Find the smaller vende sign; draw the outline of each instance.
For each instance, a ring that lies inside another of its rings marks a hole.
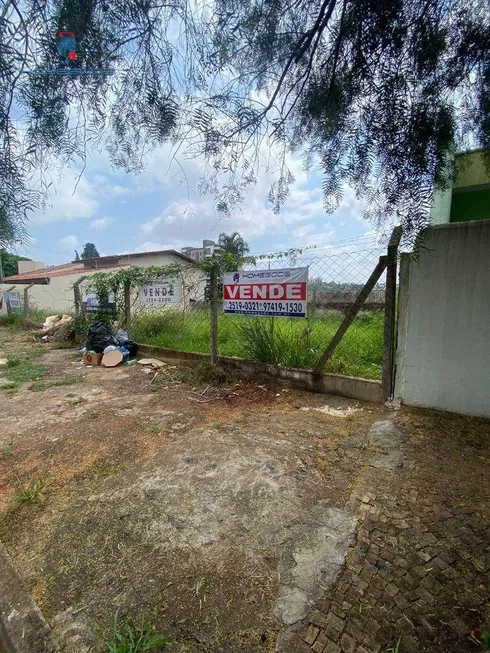
[[[266,316],[301,317],[307,317],[307,292],[308,268],[292,268],[290,269],[281,269],[227,273],[223,275],[223,289],[224,313],[231,313]]]
[[[152,305],[169,305],[180,304],[182,296],[181,280],[177,278],[161,278],[152,281],[140,287],[139,292],[139,301],[141,305],[149,306]]]

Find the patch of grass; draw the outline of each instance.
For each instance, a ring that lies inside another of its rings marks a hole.
[[[147,429],[146,428],[147,433],[160,433],[161,431],[161,425],[156,423],[149,425]]]
[[[101,413],[98,411],[90,411],[85,414],[86,417],[90,419],[96,419],[100,417]]]
[[[172,642],[172,638],[157,633],[154,624],[148,620],[143,618],[137,623],[133,623],[120,620],[117,613],[113,618],[111,627],[109,631],[98,633],[97,638],[103,646],[103,650],[107,653],[145,653],[158,650],[161,647]]]
[[[0,390],[6,391],[10,391],[17,390],[19,387],[19,383],[14,381],[11,381],[0,386]]]
[[[10,314],[0,315],[0,326],[12,326],[16,328],[22,328],[22,323],[23,317],[21,312],[13,312]]]
[[[192,368],[192,378],[193,382],[202,383],[206,383],[214,385],[217,385],[225,383],[231,383],[236,381],[235,377],[234,377],[218,365],[214,365],[207,361],[201,361],[196,367]]]
[[[0,326],[11,326],[17,329],[21,329],[23,325],[23,311],[19,309],[13,309],[11,314],[0,316]],[[48,316],[57,314],[57,312],[50,309],[40,309],[34,306],[31,306],[28,317],[28,322],[39,326],[40,327]]]
[[[311,315],[308,319],[252,317],[237,315],[220,315],[218,321],[218,342],[220,355],[233,356],[279,365],[311,369],[319,359],[341,323],[344,316],[338,312]],[[383,311],[371,311],[356,316],[325,368],[326,372],[357,376],[380,380],[383,354]],[[189,314],[166,311],[142,314],[135,317],[132,326],[132,337],[138,342],[181,350],[209,353],[209,311],[197,310]]]
[[[9,453],[12,447],[12,443],[6,443],[0,447],[0,458],[5,455]]]
[[[29,388],[30,391],[37,392],[42,391],[52,387],[56,387],[72,385],[83,382],[83,377],[77,376],[71,376],[63,379],[51,381],[39,381],[32,384]]]
[[[5,377],[11,381],[19,384],[23,382],[37,380],[42,377],[45,371],[44,365],[41,363],[34,362],[17,358],[7,359],[7,364],[5,367]]]
[[[46,349],[42,346],[41,345],[37,345],[33,347],[32,347],[25,352],[23,357],[27,360],[34,360],[42,357],[46,353]]]
[[[26,481],[24,484],[18,477],[19,487],[18,492],[14,495],[13,500],[18,503],[25,504],[31,504],[36,503],[40,500],[46,485],[46,481],[44,478],[32,476],[28,476]]]
[[[63,350],[74,349],[73,343],[69,342],[54,342],[48,347],[52,350]],[[77,352],[77,357],[78,359],[79,355]]]

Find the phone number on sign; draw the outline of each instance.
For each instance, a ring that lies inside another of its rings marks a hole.
[[[172,297],[149,297],[145,298],[147,304],[158,303],[172,303]],[[176,303],[178,302],[173,302]]]
[[[304,303],[300,302],[268,302],[246,301],[225,301],[225,310],[236,311],[261,311],[273,313],[304,313]]]

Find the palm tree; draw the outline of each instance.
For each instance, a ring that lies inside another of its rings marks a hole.
[[[249,251],[249,246],[240,234],[236,231],[230,234],[222,233],[219,236],[218,242],[224,251],[239,260],[243,259]]]

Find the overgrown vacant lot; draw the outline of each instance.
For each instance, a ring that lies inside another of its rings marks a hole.
[[[218,341],[220,355],[233,356],[292,367],[311,369],[316,364],[344,318],[343,314],[337,311],[323,312],[312,310],[308,319],[251,317],[239,315],[220,315],[218,322]],[[133,335],[139,342],[151,345],[157,345],[185,351],[209,352],[209,333],[210,315],[208,310],[195,309],[184,312],[168,310],[140,314],[133,322]],[[358,315],[339,344],[324,371],[372,379],[381,379],[381,369],[383,354],[383,311],[377,310]]]
[[[388,652],[403,636],[398,651],[481,651],[471,631],[484,626],[488,559],[485,536],[488,487],[488,422],[426,411],[390,411],[383,407],[229,379],[222,383],[186,368],[168,368],[156,377],[138,367],[80,369],[74,350],[41,348],[30,336],[0,328],[0,357],[11,361],[0,373],[0,536],[32,595],[55,630],[65,653],[110,650],[111,624],[118,613],[117,633],[123,634],[141,619],[175,641],[154,650],[197,653],[206,652],[321,651]]]

